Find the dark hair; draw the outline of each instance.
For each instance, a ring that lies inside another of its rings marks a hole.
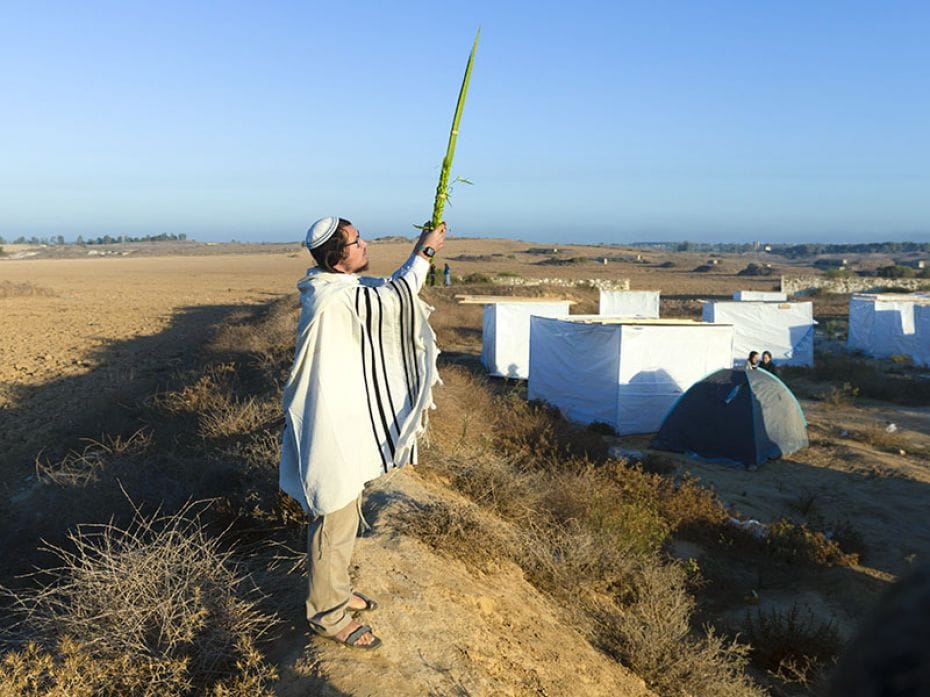
[[[763,351],[762,356],[763,360],[767,355],[770,361],[771,361],[773,357],[770,351],[766,350],[767,351]]]
[[[759,355],[758,351],[753,351],[755,350],[749,352],[748,360],[750,360],[751,361],[754,356],[758,356]]]
[[[344,230],[353,223],[345,219],[339,218],[336,229],[331,237],[323,244],[309,251],[317,263],[319,267],[328,272],[339,273],[334,267],[346,256],[346,248]]]

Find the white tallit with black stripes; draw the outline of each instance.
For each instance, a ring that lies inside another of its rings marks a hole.
[[[433,406],[432,388],[439,380],[436,364],[438,352],[428,318],[431,308],[417,296],[429,263],[415,256],[389,279],[374,279],[311,269],[298,285],[301,292],[301,309],[294,362],[284,392],[285,427],[280,468],[280,486],[313,516],[333,512],[353,502],[365,484],[394,468],[416,461],[416,439],[426,428],[426,411]]]

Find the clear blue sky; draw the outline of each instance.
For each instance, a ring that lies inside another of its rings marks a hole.
[[[186,233],[200,240],[296,240],[316,217],[336,213],[352,218],[366,235],[413,234],[411,224],[428,218],[455,100],[474,30],[481,25],[482,34],[453,171],[477,184],[457,187],[445,216],[459,235],[517,237],[534,241],[749,240],[797,241],[930,240],[930,2],[830,0],[768,3],[643,0],[639,2],[355,2],[21,2],[6,0],[0,13],[0,236]]]

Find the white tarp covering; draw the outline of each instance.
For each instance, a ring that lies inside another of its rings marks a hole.
[[[529,399],[541,399],[559,408],[568,419],[584,423],[601,422],[612,426],[620,435],[655,432],[680,395],[695,383],[713,371],[731,366],[733,329],[729,326],[684,321],[662,320],[623,322],[592,315],[558,319],[535,317],[531,320]]]
[[[776,365],[813,366],[814,322],[811,302],[784,303],[741,301],[705,302],[701,316],[706,322],[732,324],[734,328],[732,367],[743,367],[751,351],[770,351]]]
[[[777,302],[787,302],[787,294],[783,292],[770,292],[760,291],[740,290],[733,294],[733,300],[740,301],[754,301]]]
[[[928,303],[915,305],[914,312],[915,336],[915,349],[912,358],[918,365],[930,367],[930,302],[926,302]]]
[[[658,318],[660,314],[660,291],[648,291],[600,290],[599,315],[632,318]]]
[[[535,315],[550,317],[561,317],[569,315],[571,302],[528,302],[522,302],[485,304],[483,314],[482,363],[490,374],[505,377],[526,379],[529,373],[530,316]]]
[[[851,297],[849,307],[848,348],[862,351],[872,357],[889,357],[895,355],[911,356],[918,363],[918,356],[927,351],[925,339],[921,340],[918,335],[915,306],[930,307],[930,295],[916,293],[912,294],[858,294]]]

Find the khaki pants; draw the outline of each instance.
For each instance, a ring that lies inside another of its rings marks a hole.
[[[350,624],[352,617],[347,607],[352,591],[349,575],[349,569],[360,522],[359,512],[361,497],[344,508],[318,517],[309,523],[307,564],[309,589],[306,604],[306,618],[322,634],[329,636],[336,634]]]

